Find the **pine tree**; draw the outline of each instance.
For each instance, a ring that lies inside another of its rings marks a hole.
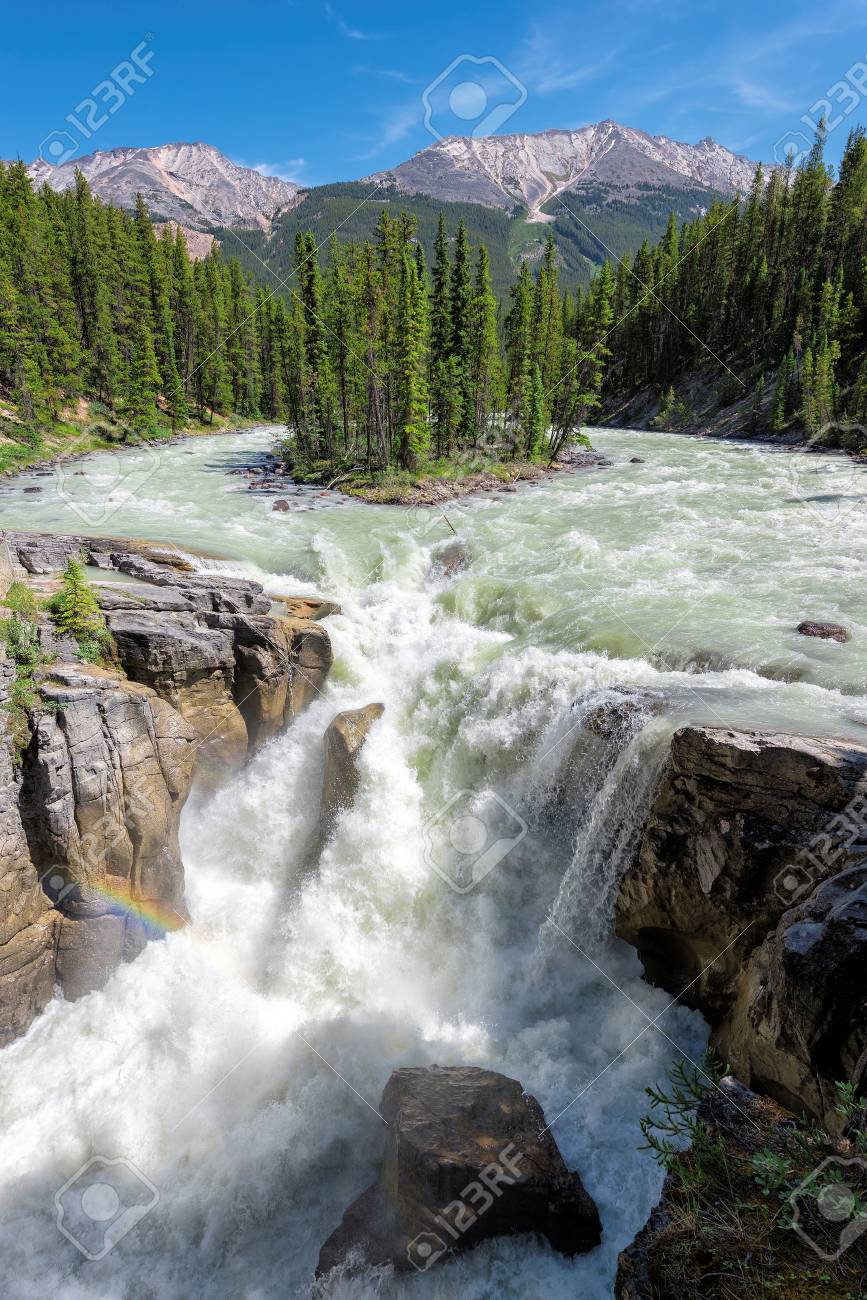
[[[475,442],[476,422],[473,381],[472,330],[473,287],[470,265],[469,245],[465,227],[462,221],[458,227],[451,278],[450,382],[452,387],[454,416],[452,430],[459,451]],[[446,454],[451,454],[452,442],[450,436],[446,446]]]
[[[494,412],[499,409],[501,382],[501,372],[496,314],[496,303],[491,286],[488,250],[482,245],[479,249],[472,306],[470,336],[475,432],[474,441],[485,446]]]
[[[399,335],[401,344],[398,389],[398,461],[403,468],[414,470],[420,458],[425,454],[428,443],[428,400],[426,343],[428,322],[426,286],[420,281],[417,262],[404,250],[401,273],[401,299]]]

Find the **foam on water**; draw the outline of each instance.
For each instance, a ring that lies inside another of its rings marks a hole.
[[[803,646],[789,632],[798,610],[864,627],[859,571],[867,544],[840,520],[822,531],[791,512],[788,472],[780,456],[653,435],[607,435],[596,439],[620,461],[641,450],[651,464],[604,471],[449,510],[471,550],[470,568],[447,583],[430,563],[449,533],[444,524],[418,535],[398,511],[335,510],[303,518],[269,514],[269,503],[228,488],[221,466],[245,444],[238,436],[170,448],[128,511],[88,528],[65,499],[0,490],[4,522],[24,526],[147,536],[225,552],[214,566],[260,578],[270,592],[319,591],[340,600],[344,612],[328,620],[336,664],[322,696],[215,798],[191,803],[181,827],[192,925],[149,948],[104,989],[70,1005],[57,999],[24,1037],[0,1054],[0,1273],[17,1297],[114,1300],[201,1295],[259,1300],[308,1294],[319,1246],[373,1176],[385,1133],[374,1109],[391,1069],[404,1064],[476,1062],[515,1076],[541,1101],[569,1166],[577,1167],[599,1206],[606,1234],[601,1249],[570,1262],[530,1239],[500,1240],[424,1275],[332,1280],[329,1297],[600,1298],[610,1296],[617,1253],[642,1223],[660,1188],[660,1171],[637,1147],[645,1089],[680,1052],[699,1053],[706,1031],[699,1017],[676,1006],[648,1028],[670,999],[642,983],[636,956],[609,938],[616,879],[629,859],[672,728],[688,720],[864,735],[864,637],[845,646]],[[86,1262],[56,1230],[53,1193],[94,1153],[129,1158],[159,1189],[159,1203],[102,1261]],[[458,895],[430,868],[431,818],[456,798],[471,807],[494,789],[528,831],[474,891]],[[387,706],[361,754],[359,795],[316,864],[311,859],[322,774],[322,733],[335,712],[379,700]],[[617,726],[590,729],[590,712],[626,701]],[[754,671],[774,660],[805,680],[780,683]],[[683,671],[698,654],[721,651],[712,671]]]

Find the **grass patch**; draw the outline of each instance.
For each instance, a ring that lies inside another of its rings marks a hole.
[[[668,1173],[663,1194],[664,1222],[654,1226],[646,1241],[652,1293],[662,1300],[818,1300],[858,1300],[867,1274],[867,1101],[850,1085],[838,1085],[839,1135],[831,1135],[813,1123],[793,1116],[772,1102],[721,1082],[718,1063],[710,1060],[697,1070],[683,1062],[673,1068],[668,1088],[648,1090],[652,1106],[641,1125],[646,1144]]]

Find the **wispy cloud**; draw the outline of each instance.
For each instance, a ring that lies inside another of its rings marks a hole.
[[[345,38],[357,41],[367,41],[384,39],[385,33],[371,32],[360,29],[349,24],[340,13],[336,11],[330,3],[326,3],[324,7],[327,20]]]
[[[390,146],[402,140],[421,124],[423,115],[420,99],[396,107],[383,114],[376,134],[367,137],[369,147],[355,157],[361,161],[369,160],[377,157]]]
[[[237,159],[240,165],[249,167],[263,175],[298,184],[303,184],[302,175],[307,165],[305,158],[294,158],[279,162],[258,162],[248,163]]]
[[[611,64],[618,54],[618,50],[610,50],[600,58],[590,62],[580,63],[564,57],[562,53],[563,48],[573,44],[572,39],[559,39],[549,26],[544,29],[535,27],[519,49],[516,59],[516,72],[535,93],[544,95],[574,88],[583,83],[591,80]]]
[[[384,68],[375,68],[363,65],[358,65],[353,68],[353,75],[388,79],[406,85],[422,85],[422,79],[413,77],[400,69]]]
[[[775,112],[793,112],[798,106],[798,102],[790,97],[777,92],[766,83],[756,83],[743,80],[735,75],[732,80],[731,88],[741,102],[750,108]]]

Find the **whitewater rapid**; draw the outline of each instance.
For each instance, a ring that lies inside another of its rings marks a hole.
[[[645,1091],[682,1052],[697,1057],[707,1034],[702,1020],[641,981],[637,957],[609,934],[616,880],[632,852],[672,730],[687,721],[867,737],[864,574],[867,538],[848,461],[776,454],[755,448],[615,431],[593,435],[613,467],[450,507],[449,520],[469,548],[469,567],[447,579],[435,556],[452,535],[440,517],[358,506],[284,515],[225,472],[236,457],[267,446],[269,434],[230,435],[168,447],[143,471],[93,458],[80,477],[21,479],[0,488],[0,518],[5,526],[150,537],[215,553],[205,566],[257,578],[273,593],[321,592],[343,608],[326,621],[336,660],[324,692],[223,791],[186,809],[181,831],[192,923],[117,972],[105,989],[70,1005],[56,999],[25,1036],[0,1053],[0,1278],[5,1293],[30,1300],[140,1300],[201,1296],[255,1300],[308,1295],[319,1248],[349,1204],[373,1179],[384,1135],[375,1107],[392,1068],[433,1062],[482,1064],[518,1078],[540,1101],[568,1165],[579,1170],[604,1222],[603,1247],[572,1261],[525,1237],[496,1241],[429,1273],[395,1278],[374,1274],[330,1286],[328,1297],[608,1298],[618,1252],[641,1226],[658,1194],[662,1175],[639,1143]],[[158,1189],[158,1203],[101,1261],[86,1261],[57,1230],[54,1193],[94,1154],[128,1159]],[[478,799],[493,790],[527,831],[475,890],[458,894],[429,865],[440,810]],[[386,709],[361,753],[359,794],[315,868],[310,861],[322,775],[322,735],[335,712],[380,700]],[[849,644],[807,642],[792,630],[806,616],[845,622],[855,633]],[[623,725],[600,735],[587,724],[596,709],[624,702],[624,687],[642,690]],[[115,491],[124,504],[115,513],[97,505]]]

